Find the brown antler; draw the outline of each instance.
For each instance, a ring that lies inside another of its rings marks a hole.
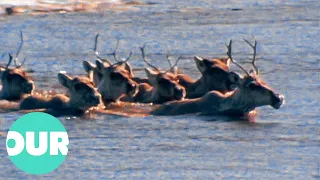
[[[248,40],[244,39],[243,40],[254,50],[253,55],[252,63],[251,61],[253,67],[254,67],[255,74],[259,74],[259,71],[256,65],[255,66],[256,56],[256,52],[257,42],[255,38],[254,41],[254,45],[251,44]]]
[[[169,52],[166,47],[167,56],[166,54],[166,57],[168,62],[170,66],[170,69],[165,72],[172,72],[177,65],[180,60],[182,57],[181,55],[178,57],[173,65],[172,64],[169,58],[170,57]]]
[[[22,48],[24,42],[23,35],[22,31],[20,29],[20,41],[21,39],[20,44],[17,51],[15,56],[14,61],[16,68],[20,68],[25,62],[26,58],[25,57],[23,61],[20,65],[18,62],[18,56]]]
[[[97,49],[98,47],[98,42],[99,34],[98,34],[95,36],[95,40],[94,49],[93,49],[96,56],[98,56],[99,53]],[[100,58],[99,56],[98,58]]]
[[[142,55],[143,60],[147,65],[151,67],[155,70],[159,72],[161,71],[156,67],[151,64],[152,63],[147,62],[146,58],[147,60],[147,58],[145,54],[144,48],[145,50],[146,43],[141,47],[140,48]]]
[[[115,49],[112,53],[108,53],[107,55],[112,55],[117,62],[120,63],[124,63],[128,61],[131,58],[132,54],[132,50],[130,53],[128,57],[124,59],[126,60],[122,61],[118,59],[116,54],[119,46],[120,42],[118,38],[115,39],[117,39],[117,43]],[[110,63],[107,59],[101,58],[99,55],[99,53],[97,49],[98,49],[98,42],[99,34],[97,34],[95,38],[95,42],[94,51],[97,58],[102,61],[108,61],[106,62]]]
[[[237,66],[242,70],[249,76],[249,73],[238,63],[232,58],[232,40],[230,40],[229,43],[229,45],[226,45],[227,49],[228,49],[227,53],[228,57],[231,61],[233,63]]]
[[[95,37],[95,38],[94,53],[96,57],[100,60],[104,62],[106,62],[110,63],[108,60],[103,58],[99,56],[98,47],[98,41],[99,35],[98,33]]]
[[[9,57],[9,60],[6,66],[6,69],[8,69],[12,61],[13,57],[10,53],[8,53]]]
[[[117,37],[116,40],[117,38],[117,42],[115,50],[113,52],[108,54],[108,55],[112,55],[117,62],[120,63],[124,63],[128,61],[130,60],[128,59],[130,59],[132,55],[132,50],[129,54],[128,57],[123,60],[123,61],[118,59],[116,54],[120,43],[120,41]]]

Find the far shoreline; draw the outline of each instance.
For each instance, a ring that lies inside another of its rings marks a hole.
[[[81,12],[99,12],[109,10],[126,10],[130,9],[134,6],[152,5],[150,4],[145,4],[138,1],[123,2],[119,1],[115,1],[113,2],[105,2],[87,3],[65,4],[54,4],[40,3],[36,5],[0,5],[0,16],[7,16],[25,14],[34,15],[52,13],[60,13]]]

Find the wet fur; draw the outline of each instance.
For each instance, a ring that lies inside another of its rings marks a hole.
[[[32,94],[34,87],[34,83],[28,75],[21,67],[19,68],[10,68],[6,69],[5,67],[0,67],[0,74],[2,86],[2,88],[0,92],[0,99],[2,99],[16,101],[20,100],[26,97],[31,94]]]
[[[193,57],[199,71],[201,72],[201,76],[198,80],[194,80],[190,77],[184,74],[180,74],[177,76],[179,79],[179,83],[186,88],[187,93],[186,98],[196,98],[200,97],[204,95],[208,92],[214,90],[224,93],[233,90],[230,82],[227,77],[229,70],[229,63],[230,63],[229,59],[203,59],[199,57]]]
[[[108,65],[101,62],[101,61],[97,60],[96,63],[97,70],[100,74],[101,72],[102,77],[97,87],[98,87],[98,91],[101,93],[104,104],[107,105],[112,102],[117,102],[121,99],[120,98],[126,95],[129,96],[134,96],[138,91],[138,84],[134,81],[132,79],[133,76],[132,69],[127,63],[116,63],[112,65]]]
[[[176,100],[182,100],[185,96],[185,88],[178,83],[178,80],[175,75],[169,72],[159,72],[146,68],[145,70],[148,77],[148,80],[150,84],[146,83],[143,83],[139,84],[139,90],[137,94],[133,97],[130,98],[126,97],[121,100],[125,101],[133,102],[148,103],[161,104],[169,101]]]
[[[238,88],[233,91],[229,93],[224,94],[220,92],[216,91],[212,91],[208,92],[205,96],[198,98],[194,99],[190,99],[183,101],[177,101],[171,102],[164,104],[159,107],[154,109],[150,114],[157,115],[171,115],[194,114],[215,114],[238,115],[243,115],[248,113],[253,110],[257,107],[266,105],[270,105],[275,108],[279,108],[277,104],[278,103],[282,104],[283,99],[277,94],[261,80],[256,76],[253,75],[243,78],[236,74],[232,72],[228,76],[230,80],[238,85]]]
[[[41,96],[30,96],[23,100],[20,105],[20,109],[23,110],[40,109],[44,109],[51,114],[57,115],[66,114],[76,115],[84,113],[88,109],[99,105],[101,101],[101,97],[99,93],[95,89],[94,84],[89,78],[85,77],[77,77],[73,78],[65,74],[59,73],[58,76],[60,82],[63,86],[67,87],[70,95],[70,97],[63,94],[58,94],[48,98]]]

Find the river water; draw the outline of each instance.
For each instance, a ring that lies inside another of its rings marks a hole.
[[[24,68],[34,71],[31,75],[38,89],[65,92],[64,88],[58,85],[57,72],[62,70],[73,75],[83,75],[82,63],[87,52],[93,48],[94,35],[100,33],[99,51],[102,55],[111,52],[115,45],[115,37],[119,37],[121,41],[119,55],[124,57],[132,50],[134,55],[130,61],[134,67],[136,76],[144,76],[143,65],[138,47],[149,41],[146,51],[154,54],[152,63],[162,68],[169,68],[165,58],[165,45],[173,56],[184,55],[178,66],[186,73],[195,78],[200,77],[191,57],[195,55],[210,57],[225,57],[225,44],[230,39],[234,40],[234,58],[250,67],[247,61],[252,50],[242,41],[243,37],[251,40],[253,35],[258,41],[258,53],[260,58],[257,62],[262,78],[277,91],[285,95],[286,103],[281,109],[275,110],[270,107],[259,108],[259,115],[254,124],[238,119],[231,119],[220,117],[195,116],[157,117],[123,117],[107,115],[96,115],[91,118],[74,118],[64,117],[60,118],[67,130],[70,138],[69,153],[65,161],[57,170],[42,176],[33,176],[23,173],[12,164],[8,157],[5,147],[5,135],[12,124],[22,114],[17,112],[0,113],[0,174],[2,178],[8,178],[89,179],[209,179],[319,179],[320,145],[320,72],[320,41],[319,14],[320,4],[317,0],[307,1],[288,0],[284,1],[247,1],[240,4],[235,0],[227,2],[221,0],[209,1],[181,0],[167,1],[148,1],[146,6],[132,6],[121,10],[91,13],[82,13],[4,16],[0,18],[0,52],[2,65],[7,62],[7,52],[15,52],[19,42],[19,30],[23,30],[25,42],[21,55],[28,58]],[[95,60],[91,54],[87,58]],[[233,65],[232,69],[237,70]]]

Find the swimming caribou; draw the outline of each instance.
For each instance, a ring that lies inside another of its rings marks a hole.
[[[249,113],[257,107],[269,105],[276,109],[280,108],[284,101],[284,96],[277,93],[271,88],[258,76],[259,72],[257,66],[255,65],[256,55],[256,47],[257,43],[255,39],[255,45],[250,44],[249,41],[245,40],[254,50],[254,53],[252,63],[254,70],[250,71],[250,73],[246,70],[232,58],[231,51],[232,41],[231,39],[228,46],[228,53],[229,59],[245,73],[244,77],[234,72],[229,72],[227,76],[230,82],[237,86],[235,90],[229,93],[224,94],[218,91],[211,91],[202,97],[194,99],[189,99],[182,101],[175,101],[166,103],[154,109],[150,114],[157,115],[171,115],[194,114],[216,114],[239,115],[244,115]]]
[[[196,56],[193,58],[197,68],[200,71],[201,75],[200,79],[195,80],[188,76],[184,74],[177,75],[180,84],[186,88],[187,93],[186,98],[196,98],[200,97],[204,95],[208,92],[214,90],[224,93],[228,92],[233,90],[233,84],[228,78],[230,59],[228,58],[217,58],[209,59],[203,58]]]
[[[171,72],[178,78],[179,84],[185,87],[186,93],[186,98],[196,98],[200,97],[204,95],[208,92],[214,90],[224,93],[228,92],[233,90],[234,85],[230,82],[227,75],[229,72],[230,58],[211,58],[213,59],[203,58],[198,56],[194,56],[194,61],[198,70],[200,71],[201,75],[200,79],[195,80],[186,74],[180,73],[177,67],[177,62],[173,65],[170,60],[168,50],[167,52],[167,60],[171,68]]]
[[[145,48],[146,44],[140,48],[143,61],[153,69],[145,68],[145,71],[147,75],[149,83],[140,83],[138,87],[139,87],[138,93],[134,96],[128,96],[122,100],[126,101],[148,103],[161,104],[168,101],[177,100],[183,100],[186,94],[184,87],[179,84],[179,81],[175,74],[173,72],[172,74],[173,68],[166,71],[162,71],[148,62],[145,52]],[[180,56],[176,61],[175,65],[173,67],[175,67],[177,63],[181,58]]]
[[[20,109],[24,110],[39,109],[43,109],[50,114],[58,116],[59,115],[80,115],[84,113],[89,109],[96,106],[100,105],[101,101],[101,96],[94,86],[94,83],[87,77],[73,77],[68,75],[64,73],[58,73],[58,79],[61,85],[67,88],[70,95],[70,98],[64,94],[57,94],[53,96],[49,97],[45,97],[38,95],[29,96],[22,101],[20,105]]]
[[[21,67],[23,64],[18,65],[18,56],[23,44],[23,37],[21,31],[21,42],[15,58],[9,53],[9,63],[4,67],[0,67],[0,73],[2,84],[1,97],[10,100],[19,100],[25,97],[20,104],[20,109],[24,110],[39,109],[44,109],[51,114],[59,115],[68,114],[76,115],[81,114],[94,107],[106,105],[113,102],[125,101],[134,102],[160,104],[153,109],[149,114],[154,115],[208,114],[244,115],[261,106],[269,105],[276,109],[280,108],[284,101],[284,96],[277,93],[264,82],[259,76],[259,72],[255,63],[256,59],[256,52],[257,40],[252,45],[249,41],[243,40],[254,50],[252,62],[253,69],[249,72],[233,59],[232,54],[232,40],[230,40],[227,53],[228,58],[205,59],[197,56],[193,57],[198,69],[202,75],[198,80],[192,80],[189,76],[177,72],[176,66],[182,56],[179,56],[174,64],[170,66],[170,69],[165,71],[159,69],[148,62],[145,52],[145,45],[140,48],[143,61],[151,68],[145,68],[148,79],[134,77],[132,67],[128,62],[132,54],[131,51],[128,57],[123,60],[117,59],[117,51],[119,44],[118,38],[115,50],[111,54],[117,63],[112,63],[108,60],[100,57],[97,49],[97,45],[99,34],[95,36],[95,45],[94,49],[97,59],[94,65],[87,60],[82,63],[89,77],[73,77],[64,73],[58,73],[58,79],[61,85],[68,89],[69,96],[62,94],[46,97],[31,94],[34,88],[33,83]],[[244,76],[229,70],[229,63],[234,64],[244,72]],[[15,69],[9,67],[13,60],[16,65]],[[169,54],[166,59],[169,61]],[[186,97],[191,99],[183,99]]]
[[[84,70],[88,73],[89,78],[98,86],[102,78],[102,76],[101,72],[99,72],[96,65],[86,60],[84,60],[83,63]],[[119,61],[116,54],[119,46],[120,41],[117,37],[117,43],[115,48],[113,52],[111,53],[106,54],[108,55],[112,55],[113,57],[117,62],[116,64],[119,64],[124,63],[126,67],[125,67],[130,74],[130,76],[133,76],[132,69],[130,65],[129,65],[127,61],[129,60],[132,54],[132,51],[125,62],[122,62],[120,59]],[[95,42],[93,51],[97,59],[98,60],[106,66],[110,66],[112,65],[111,61],[105,58],[103,58],[99,56],[98,45],[99,34],[98,33],[95,37]]]
[[[98,46],[98,42],[99,34],[97,34],[95,38],[95,42],[94,51],[97,58],[95,65],[87,61],[84,61],[83,64],[85,70],[89,75],[90,79],[94,82],[102,96],[103,104],[107,105],[112,102],[119,102],[120,98],[126,95],[130,96],[134,96],[138,91],[137,84],[132,78],[134,78],[133,71],[131,66],[128,62],[133,52],[130,52],[129,56],[123,60],[119,60],[117,57],[117,51],[120,43],[117,37],[117,42],[115,50],[107,55],[112,55],[116,63],[112,63],[107,59],[99,57]]]
[[[20,32],[20,39],[21,41],[18,49],[14,58],[9,52],[9,60],[6,66],[1,66],[0,69],[0,74],[2,86],[2,88],[0,92],[0,99],[11,100],[20,100],[25,97],[29,95],[33,92],[34,87],[34,83],[28,75],[23,69],[22,67],[26,59],[26,57],[21,64],[19,64],[18,59],[18,57],[23,45],[23,34],[21,30]],[[12,62],[13,61],[14,61],[15,67],[11,68],[10,66]]]

